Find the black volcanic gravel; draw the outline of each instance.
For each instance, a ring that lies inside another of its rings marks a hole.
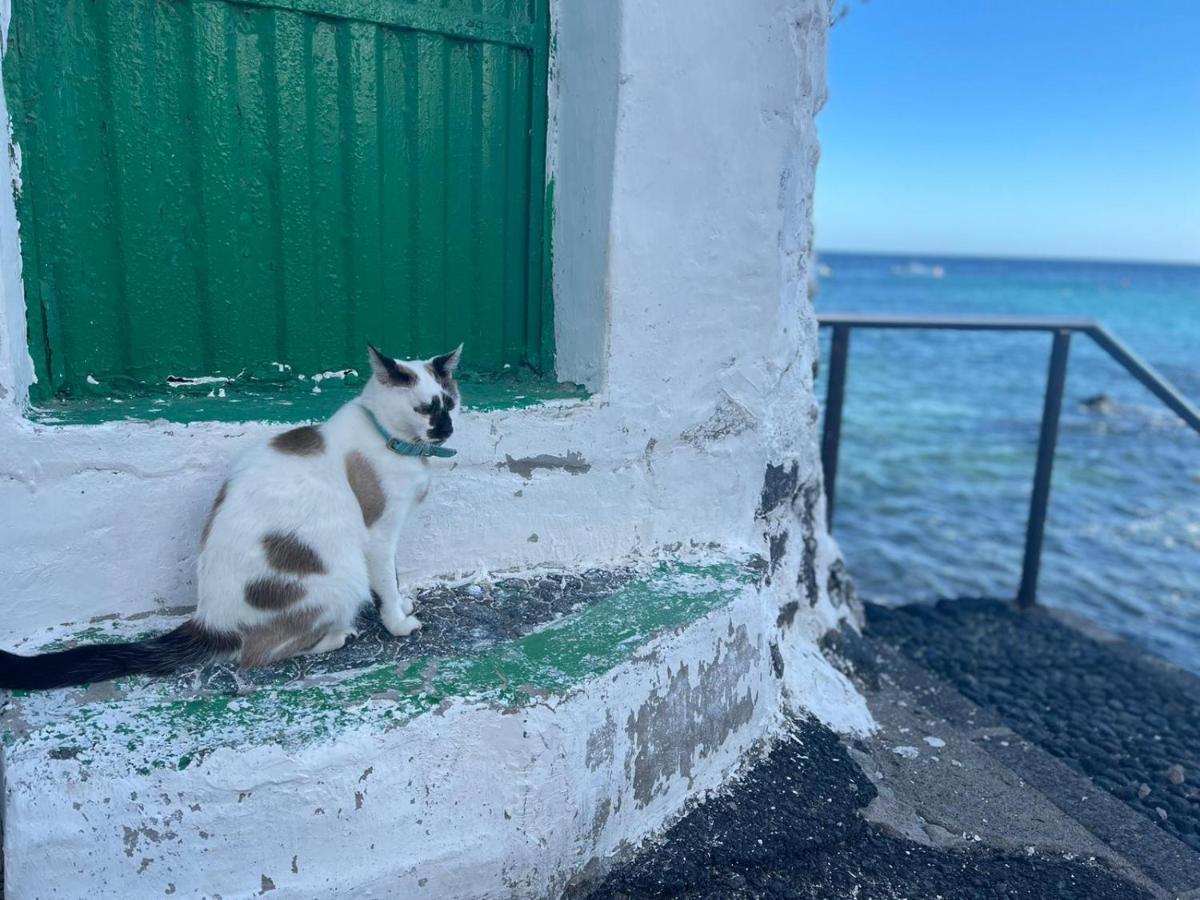
[[[1097,864],[1040,855],[1020,855],[988,849],[958,851],[933,849],[886,835],[858,814],[875,797],[875,788],[852,761],[836,735],[814,721],[797,723],[795,736],[779,745],[733,787],[692,810],[655,845],[613,872],[587,895],[588,900],[625,900],[629,898],[858,898],[877,900],[942,897],[946,900],[988,900],[992,898],[1054,898],[1058,900],[1128,900],[1150,896]]]
[[[1043,610],[1022,612],[997,601],[957,600],[926,606],[891,608],[868,606],[868,633],[937,673],[979,706],[992,710],[1012,729],[1083,774],[1195,850],[1200,850],[1200,679],[1148,659],[1126,645],[1097,642],[1064,625]]]

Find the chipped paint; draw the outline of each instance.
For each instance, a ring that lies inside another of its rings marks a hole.
[[[505,468],[527,480],[531,480],[534,470],[562,470],[574,475],[585,474],[591,470],[591,466],[578,451],[570,451],[564,456],[545,454],[517,459],[507,454],[504,463],[498,464],[498,468]]]
[[[777,642],[772,641],[770,644],[770,650],[772,666],[772,670],[777,678],[783,678],[785,671],[785,662]]]
[[[802,524],[804,537],[803,542],[803,555],[798,580],[803,586],[809,606],[815,606],[821,600],[818,582],[817,564],[818,544],[817,540],[818,524],[816,513],[817,503],[821,496],[821,490],[817,484],[810,483],[803,486],[799,493],[796,514]]]
[[[699,449],[757,427],[757,421],[747,408],[730,397],[725,396],[709,417],[700,423],[689,427],[680,434],[681,441]]]
[[[780,507],[783,503],[794,499],[798,488],[800,467],[798,462],[793,462],[789,465],[771,463],[766,466],[758,511],[759,517],[765,517]]]
[[[772,574],[777,570],[787,550],[789,534],[785,528],[781,533],[774,535],[770,535],[768,539],[769,572]]]
[[[664,693],[655,692],[627,721],[626,730],[631,742],[625,765],[631,771],[634,799],[643,807],[669,787],[674,776],[679,775],[691,782],[694,764],[727,741],[729,734],[749,723],[757,700],[750,687],[742,688],[741,682],[760,656],[743,626],[738,628],[733,637],[720,643],[711,662],[698,664],[694,684],[688,665],[679,666]]]
[[[613,756],[613,749],[617,726],[610,711],[606,710],[604,724],[591,732],[587,740],[587,748],[585,761],[589,769],[594,771],[612,762]]]

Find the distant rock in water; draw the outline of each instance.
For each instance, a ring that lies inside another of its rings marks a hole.
[[[936,264],[930,265],[915,261],[911,261],[906,264],[893,266],[891,270],[893,275],[908,277],[920,277],[936,279],[941,279],[945,277],[946,273],[944,266]]]
[[[1099,393],[1085,399],[1082,403],[1083,408],[1088,411],[1103,415],[1111,414],[1115,409],[1115,404],[1111,397],[1106,393]]]

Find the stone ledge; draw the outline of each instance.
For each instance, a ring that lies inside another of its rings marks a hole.
[[[127,679],[110,685],[13,697],[2,715],[6,896],[246,896],[273,889],[281,896],[550,896],[574,873],[661,828],[692,795],[720,785],[745,751],[780,722],[781,689],[769,649],[774,623],[747,565],[725,559],[705,565],[663,564],[647,571],[598,572],[463,588],[425,597],[421,610],[429,626],[415,642],[396,641],[371,631],[346,651],[243,674],[218,667],[165,680]],[[167,620],[94,625],[117,638],[134,629],[157,631]]]

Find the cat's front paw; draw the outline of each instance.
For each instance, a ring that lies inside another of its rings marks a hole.
[[[420,629],[423,625],[416,617],[398,612],[400,614],[392,615],[384,614],[382,618],[384,626],[392,635],[400,637],[407,636]]]

